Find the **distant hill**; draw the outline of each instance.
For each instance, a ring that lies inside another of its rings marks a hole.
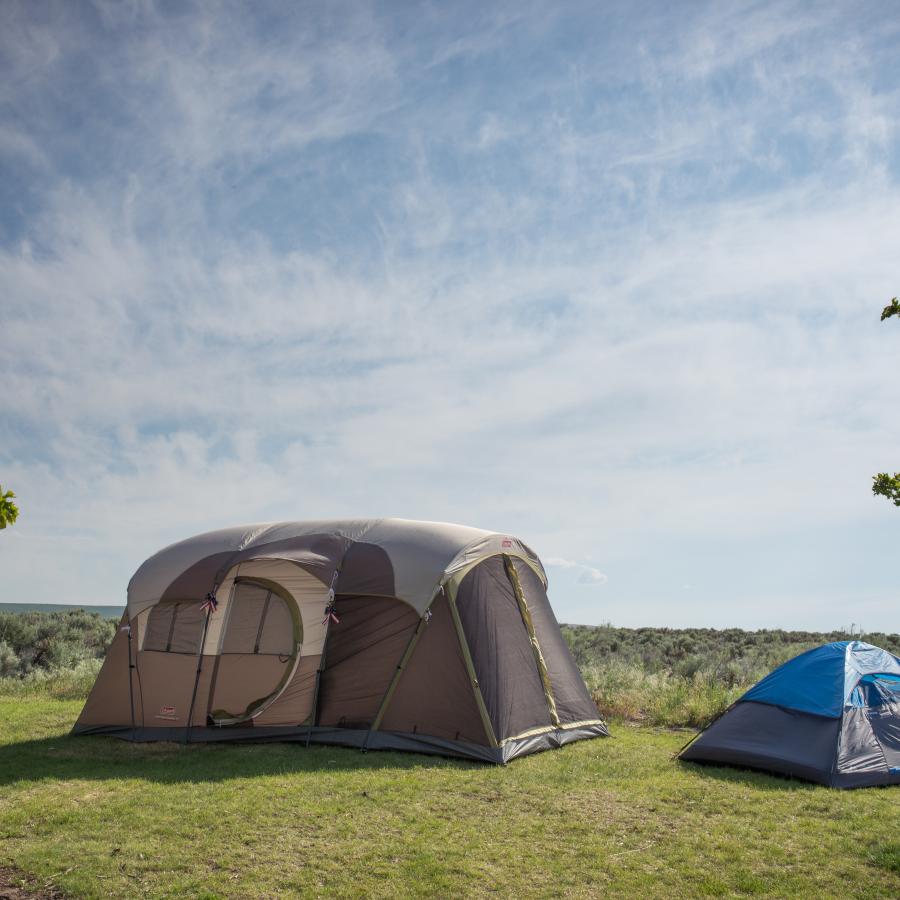
[[[114,619],[119,619],[124,611],[124,606],[86,605],[10,603],[0,603],[0,613],[55,612],[77,609],[81,609],[90,613],[96,613],[105,618]]]

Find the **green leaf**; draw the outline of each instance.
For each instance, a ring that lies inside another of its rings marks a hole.
[[[883,496],[893,502],[896,506],[900,506],[900,471],[891,475],[888,473],[879,473],[873,477],[873,494],[877,496]]]

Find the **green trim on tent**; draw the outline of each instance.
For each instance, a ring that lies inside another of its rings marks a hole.
[[[515,595],[522,619],[528,634],[537,669],[543,688],[549,711],[554,728],[560,728],[561,724],[552,690],[552,686],[545,660],[538,641],[525,596],[517,573],[509,555],[503,553],[503,561],[505,570]]]

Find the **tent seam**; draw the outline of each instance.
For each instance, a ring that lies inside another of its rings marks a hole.
[[[553,694],[551,681],[544,657],[535,631],[533,622],[521,584],[510,556],[503,553],[504,567],[515,596],[522,620],[528,634],[530,643],[538,674],[541,681],[552,723],[557,728],[561,727],[561,723]]]

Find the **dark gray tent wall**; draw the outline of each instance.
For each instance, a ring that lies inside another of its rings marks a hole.
[[[772,772],[825,784],[829,783],[840,730],[840,721],[761,703],[741,702],[714,722],[681,755],[681,759],[698,762],[720,763]]]

